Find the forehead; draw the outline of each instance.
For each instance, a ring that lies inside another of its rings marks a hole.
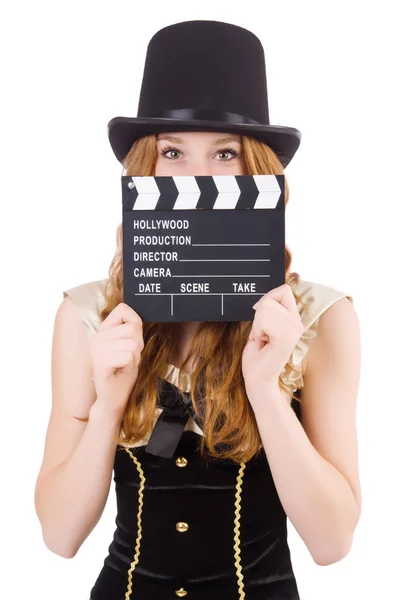
[[[241,136],[237,134],[221,132],[209,132],[205,131],[189,132],[182,132],[164,132],[156,134],[159,141],[163,139],[169,141],[176,143],[182,143],[192,141],[206,141],[210,143],[223,143],[235,141],[237,142],[241,142]]]

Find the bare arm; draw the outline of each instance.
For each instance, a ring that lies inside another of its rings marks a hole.
[[[50,550],[66,558],[72,558],[99,521],[105,506],[109,493],[116,447],[116,437],[121,423],[109,421],[107,416],[95,413],[95,404],[90,411],[89,418],[83,434],[71,454],[64,462],[50,470],[41,480],[36,489],[36,511],[41,522],[44,541]]]
[[[43,538],[49,550],[66,558],[72,558],[99,520],[105,506],[110,487],[117,436],[121,420],[105,416],[96,400],[95,386],[92,381],[92,372],[87,331],[71,299],[67,298],[61,304],[55,319],[52,356],[52,409],[48,427],[43,461],[35,487],[35,508],[42,527]]]
[[[362,501],[358,465],[358,450],[356,426],[356,414],[360,369],[360,334],[357,314],[348,299],[340,299],[321,315],[318,334],[311,344],[301,397],[302,418],[300,423],[280,389],[262,390],[258,387],[249,397],[254,403],[257,423],[279,496],[287,515],[305,543],[316,563],[324,566],[337,562],[347,555],[352,545],[354,532],[360,517]]]

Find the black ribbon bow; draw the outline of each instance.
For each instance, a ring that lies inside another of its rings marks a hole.
[[[161,389],[157,400],[159,405],[163,410],[159,416],[146,447],[145,451],[151,454],[166,458],[172,458],[189,418],[192,417],[198,426],[202,429],[202,421],[195,412],[192,404],[190,392],[183,392],[178,388],[166,380],[161,380]]]

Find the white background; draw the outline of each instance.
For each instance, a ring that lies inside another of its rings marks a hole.
[[[362,370],[357,417],[359,436],[363,509],[350,554],[343,560],[326,568],[316,565],[290,522],[288,531],[291,554],[302,600],[342,600],[395,597],[396,475],[396,438],[395,343],[396,335],[395,280],[396,237],[395,230],[396,51],[392,2],[328,2],[262,1],[190,3],[185,1],[163,2],[88,1],[48,2],[11,2],[1,17],[2,96],[1,155],[2,358],[2,458],[1,541],[3,552],[0,596],[9,600],[26,598],[86,600],[101,568],[115,529],[116,508],[113,482],[103,518],[72,560],[61,558],[46,549],[34,508],[34,487],[41,461],[51,402],[50,364],[53,321],[65,288],[106,277],[116,245],[115,230],[121,219],[121,167],[107,141],[107,123],[113,116],[136,116],[147,42],[158,29],[174,22],[192,19],[222,20],[249,28],[260,37],[265,49],[271,124],[294,126],[303,133],[301,146],[286,171],[291,193],[287,210],[286,241],[293,254],[292,269],[298,271],[303,279],[323,283],[351,294],[360,319],[362,339]]]

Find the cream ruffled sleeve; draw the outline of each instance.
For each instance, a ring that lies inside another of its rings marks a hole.
[[[88,282],[63,291],[64,299],[67,295],[73,300],[80,314],[81,318],[87,329],[89,338],[94,332],[96,332],[100,324],[100,320],[99,315],[104,305],[104,299],[103,292],[104,286],[107,280],[103,280]]]
[[[341,298],[346,297],[353,303],[353,298],[346,293],[337,289],[318,283],[307,281],[301,279],[298,283],[291,283],[291,288],[299,294],[306,306],[302,306],[298,301],[297,305],[304,328],[304,332],[295,347],[284,369],[281,374],[281,378],[284,384],[288,386],[291,392],[295,393],[297,389],[304,387],[304,382],[302,372],[302,362],[308,351],[311,343],[317,334],[320,315],[334,303]],[[292,365],[296,371],[291,368]]]

